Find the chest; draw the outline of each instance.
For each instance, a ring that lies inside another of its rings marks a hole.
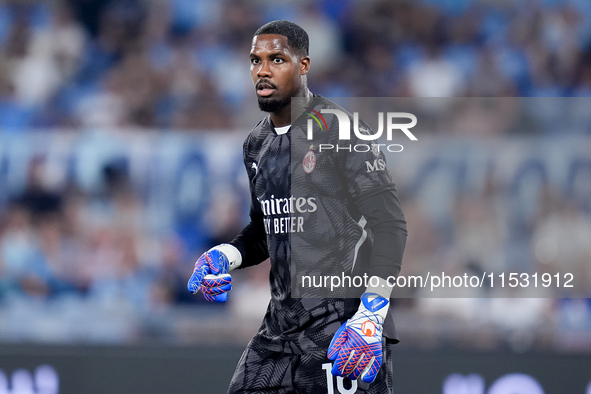
[[[344,174],[339,169],[339,162],[331,152],[322,151],[318,145],[311,143],[297,133],[292,133],[278,136],[274,135],[270,136],[260,143],[254,151],[253,157],[251,185],[256,196],[259,201],[271,199],[296,197],[328,197],[345,201],[347,194],[344,186]]]

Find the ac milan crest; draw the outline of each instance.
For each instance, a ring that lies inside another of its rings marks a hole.
[[[309,174],[310,173],[314,170],[316,163],[316,156],[313,150],[309,150],[305,155],[303,161],[303,166],[304,172]]]

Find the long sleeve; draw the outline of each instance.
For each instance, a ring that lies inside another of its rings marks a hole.
[[[251,220],[244,228],[230,243],[238,249],[242,256],[242,264],[237,268],[244,268],[259,264],[269,257],[267,245],[266,233],[265,233],[262,214],[259,216],[251,211],[250,216]]]
[[[366,218],[368,227],[371,229],[374,237],[369,266],[369,272],[370,276],[377,276],[385,279],[391,276],[397,276],[401,270],[402,258],[404,252],[407,236],[406,223],[395,188],[390,188],[370,195],[357,201],[357,207],[362,215]]]
[[[230,243],[240,251],[242,258],[242,264],[237,268],[244,268],[259,264],[269,257],[267,242],[267,236],[264,226],[264,215],[259,202],[256,197],[253,188],[253,181],[257,173],[256,169],[252,167],[249,154],[251,149],[250,144],[252,137],[250,136],[246,140],[243,147],[244,153],[244,163],[249,180],[250,196],[250,221],[243,229]]]

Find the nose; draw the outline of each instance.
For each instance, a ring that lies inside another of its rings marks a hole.
[[[270,77],[271,76],[271,72],[270,65],[268,61],[262,61],[257,71],[257,76],[260,78]]]

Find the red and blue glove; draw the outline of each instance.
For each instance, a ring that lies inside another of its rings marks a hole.
[[[334,336],[328,349],[328,358],[335,361],[331,373],[336,376],[348,377],[354,380],[360,377],[365,382],[370,383],[374,381],[382,363],[382,356],[383,348],[382,341],[384,320],[388,310],[389,300],[374,293],[364,293],[361,297],[361,304],[356,314],[341,326]]]
[[[231,265],[236,262],[230,259],[227,254],[231,255],[239,252],[232,246],[228,244],[222,244],[209,250],[199,257],[195,264],[193,272],[187,286],[189,291],[195,294],[201,290],[206,300],[218,302],[225,302],[228,297],[228,293],[231,289],[232,276],[229,273]]]

